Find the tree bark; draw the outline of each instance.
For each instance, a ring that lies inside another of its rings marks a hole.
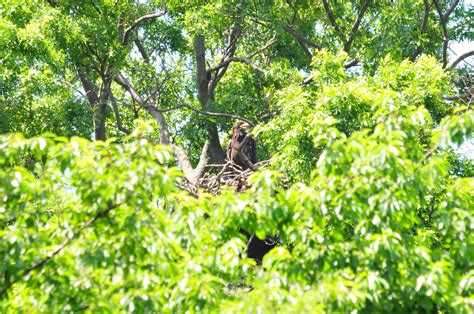
[[[94,135],[94,140],[99,140],[106,141],[106,130],[105,123],[107,111],[107,105],[104,99],[100,99],[97,92],[95,85],[91,82],[87,73],[81,70],[77,72],[79,76],[89,102],[93,108]]]
[[[210,105],[212,100],[209,94],[209,86],[210,78],[206,66],[205,49],[204,36],[199,35],[194,38],[194,45],[197,71],[196,71],[198,94],[198,98],[203,110],[210,111]],[[221,164],[225,164],[225,153],[221,146],[218,134],[217,125],[213,122],[209,121],[207,124],[209,147],[208,151],[211,163]]]

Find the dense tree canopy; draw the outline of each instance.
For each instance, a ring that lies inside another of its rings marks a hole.
[[[48,0],[0,0],[0,311],[178,312],[211,311],[248,312],[472,312],[474,306],[473,233],[474,184],[472,154],[458,154],[459,145],[471,140],[474,129],[472,51],[454,55],[450,44],[474,41],[474,9],[468,1],[453,0],[269,1]],[[226,149],[235,121],[244,121],[257,141],[258,160],[266,161],[247,168],[244,188],[224,185],[220,176],[228,167]],[[246,255],[247,238],[242,230],[261,239],[276,235],[280,243],[258,264]]]

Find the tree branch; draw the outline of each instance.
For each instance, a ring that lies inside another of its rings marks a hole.
[[[145,48],[140,40],[136,39],[135,38],[134,42],[138,49],[142,57],[147,64],[150,64],[150,60],[148,54],[145,49]]]
[[[372,1],[373,0],[366,0],[360,10],[355,23],[354,24],[352,28],[351,33],[347,41],[345,42],[344,47],[344,51],[348,53],[349,53],[352,43],[355,37],[360,26],[362,20],[365,13]]]
[[[20,281],[21,279],[29,274],[33,271],[38,269],[42,267],[50,260],[61,252],[66,246],[72,242],[72,239],[77,238],[81,231],[99,219],[107,216],[110,211],[120,206],[122,204],[118,204],[114,205],[110,205],[105,209],[99,212],[93,217],[89,220],[84,223],[75,233],[74,231],[74,236],[63,241],[54,251],[49,253],[43,258],[37,262],[33,265],[27,268],[23,271],[18,279],[14,281],[9,283],[4,289],[0,290],[0,297],[2,297],[8,290],[10,288],[16,283]]]
[[[182,148],[172,143],[166,121],[163,113],[152,104],[145,101],[143,99],[123,75],[119,73],[114,78],[115,82],[120,85],[128,91],[134,101],[138,103],[141,107],[145,108],[150,115],[157,121],[160,126],[161,135],[160,138],[160,143],[167,145],[171,147],[185,176],[191,183],[195,184],[202,173],[194,170],[187,155]],[[206,152],[206,154],[201,154],[202,160],[198,163],[207,164],[208,160],[207,155],[207,151],[210,145],[205,145],[202,150]]]
[[[460,1],[458,0],[454,0],[451,4],[447,11],[443,14],[443,18],[446,22],[447,20],[451,14],[455,9],[456,8]]]
[[[443,49],[442,56],[443,68],[446,68],[447,64],[447,52],[449,39],[448,35],[447,24],[447,17],[449,17],[449,15],[447,15],[445,20],[445,16],[442,12],[442,10],[441,6],[437,0],[433,0],[433,2],[436,8],[440,21],[442,27],[443,37]]]
[[[421,23],[419,33],[420,31],[420,35],[424,33],[426,29],[428,22],[429,14],[431,7],[431,6],[428,0],[423,0],[424,6],[424,11],[423,18]],[[422,47],[421,43],[420,43],[414,53],[411,55],[410,60],[413,61],[415,60],[417,56],[421,53],[423,48]]]
[[[460,56],[450,64],[448,68],[453,68],[455,67],[461,62],[465,59],[469,57],[474,56],[474,51],[470,51],[465,53]]]
[[[131,131],[123,126],[120,116],[120,113],[117,105],[115,101],[115,99],[111,94],[111,101],[118,129],[122,132],[128,135],[132,134],[131,133]]]
[[[261,47],[255,51],[250,54],[247,58],[251,59],[257,55],[258,54],[266,50],[275,43],[276,43],[277,40],[275,36],[273,36],[270,40]]]
[[[357,65],[359,62],[359,60],[357,59],[353,59],[349,61],[345,63],[344,63],[343,67],[346,69],[350,68]],[[312,75],[303,80],[302,85],[307,85],[311,83],[313,81],[314,77]]]
[[[183,104],[179,106],[181,107],[185,107],[197,113],[210,116],[221,117],[225,117],[239,120],[243,121],[247,123],[251,126],[252,126],[256,125],[249,120],[245,118],[235,115],[226,113],[214,112],[202,110],[197,109],[187,104]],[[177,108],[179,107],[174,107]]]
[[[125,28],[124,34],[122,38],[122,44],[127,44],[128,42],[129,37],[130,33],[144,21],[158,18],[165,15],[167,11],[162,11],[164,12],[152,13],[148,14],[140,17],[133,22],[132,23],[126,30]]]
[[[229,42],[227,47],[224,52],[221,62],[223,62],[226,58],[233,57],[237,47],[237,41],[241,33],[241,29],[238,27],[233,27],[229,35]],[[208,84],[208,88],[209,98],[212,99],[214,98],[214,91],[218,83],[222,78],[225,74],[229,66],[227,65],[217,71],[217,72],[210,82]],[[210,72],[208,70],[206,75],[210,76]]]
[[[213,72],[218,70],[226,66],[232,62],[238,62],[247,64],[257,71],[258,72],[264,74],[265,72],[251,61],[251,58],[245,57],[230,57],[225,60],[219,64],[213,67],[208,69],[209,72]]]
[[[319,49],[321,49],[321,46],[314,43],[308,39],[303,36],[295,30],[291,24],[288,24],[283,27],[284,30],[295,38],[300,46],[308,57],[312,58],[312,54],[306,46],[307,45],[314,48]]]
[[[472,96],[468,93],[464,93],[466,94],[462,94],[451,96],[443,96],[442,98],[445,100],[451,101],[454,100],[461,99],[465,100],[470,98]]]
[[[333,27],[339,34],[341,36],[343,35],[335,19],[335,17],[331,9],[327,0],[323,0],[323,3],[325,11],[328,17],[330,22]]]

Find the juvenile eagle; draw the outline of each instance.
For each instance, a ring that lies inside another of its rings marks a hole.
[[[254,165],[256,162],[257,157],[256,152],[256,142],[246,131],[249,127],[248,123],[242,121],[238,121],[234,126],[232,132],[232,137],[227,149],[227,157],[235,164],[242,168],[242,170],[250,169],[254,170]]]

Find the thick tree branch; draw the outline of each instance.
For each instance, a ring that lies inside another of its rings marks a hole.
[[[167,145],[171,144],[169,133],[165,119],[164,115],[152,104],[145,101],[132,86],[128,81],[123,75],[119,73],[114,77],[114,81],[120,85],[128,91],[134,101],[142,107],[147,110],[148,113],[157,121],[160,126],[161,132],[160,142]]]
[[[421,25],[420,26],[420,34],[423,34],[426,30],[427,25],[429,16],[429,14],[431,7],[428,0],[423,0],[424,6],[424,13]]]
[[[449,68],[453,68],[455,67],[461,62],[465,59],[469,57],[474,56],[474,51],[470,51],[463,54],[453,61],[449,66]]]
[[[93,108],[94,112],[94,134],[95,140],[101,140],[105,141],[106,137],[105,122],[107,105],[106,102],[106,95],[103,94],[99,97],[96,86],[90,80],[89,76],[86,72],[82,70],[78,70],[78,75],[85,91],[86,96],[90,104]],[[107,82],[103,82],[104,85]]]
[[[352,43],[357,33],[365,13],[372,1],[373,0],[366,0],[360,10],[356,20],[351,30],[351,33],[348,39],[344,44],[344,51],[348,53],[349,53]]]
[[[459,3],[461,1],[457,0],[453,0],[449,8],[447,10],[443,15],[443,18],[446,22],[447,20],[451,14],[455,9]]]
[[[194,45],[196,60],[196,68],[197,66],[196,72],[198,92],[198,98],[200,102],[204,109],[208,109],[208,104],[210,100],[209,97],[208,83],[209,83],[208,71],[206,70],[205,47],[204,41],[204,37],[199,35],[194,38]]]
[[[334,15],[331,9],[327,0],[323,0],[323,5],[326,13],[331,24],[338,34],[339,36],[343,36],[342,32],[337,23]]]
[[[466,100],[468,99],[472,96],[468,93],[464,93],[466,94],[462,94],[450,96],[443,96],[442,99],[450,101],[459,99]]]
[[[443,47],[442,56],[443,68],[446,68],[447,64],[447,54],[449,38],[448,35],[447,23],[447,19],[449,16],[442,13],[442,9],[440,4],[437,0],[433,0],[433,2],[436,8],[440,20],[441,28],[442,26],[443,38]]]
[[[147,110],[147,112],[159,123],[161,134],[160,139],[160,143],[167,145],[171,147],[185,176],[194,185],[202,174],[200,171],[193,169],[188,157],[182,148],[172,143],[166,121],[163,113],[152,104],[145,101],[143,99],[123,75],[120,73],[114,77],[115,82],[120,85],[128,91],[134,101]],[[208,154],[209,144],[206,144],[203,148],[203,152],[201,155],[201,159],[199,163],[205,165],[208,161]]]
[[[321,49],[321,46],[314,43],[308,39],[303,36],[295,30],[291,24],[289,24],[284,26],[284,30],[295,38],[300,46],[303,50],[306,55],[311,58],[312,54],[306,46],[308,45],[309,46],[316,49]]]
[[[237,48],[237,41],[241,33],[241,29],[238,27],[233,27],[229,35],[229,43],[227,47],[224,52],[221,62],[222,62],[227,58],[233,57],[235,52]],[[225,74],[227,70],[229,65],[226,65],[217,71],[217,72],[208,84],[208,91],[210,99],[214,99],[214,91],[218,83],[222,78]],[[208,69],[207,74],[208,76],[212,76]]]
[[[162,11],[164,12],[152,13],[148,14],[140,17],[133,22],[132,23],[129,27],[125,29],[124,34],[122,38],[122,44],[127,44],[131,32],[137,27],[144,21],[158,18],[165,15],[167,11]]]

